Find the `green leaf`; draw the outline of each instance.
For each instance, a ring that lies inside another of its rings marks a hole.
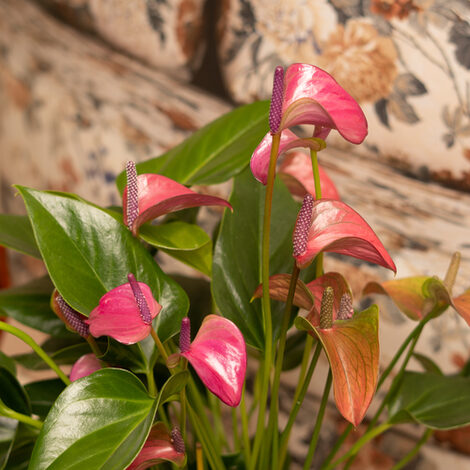
[[[177,283],[164,274],[139,241],[133,237],[129,230],[104,211],[81,200],[77,200],[65,195],[48,193],[19,186],[17,187],[25,202],[39,248],[53,283],[69,305],[86,316],[97,306],[101,297],[108,291],[127,282],[127,274],[132,272],[138,280],[149,285],[155,297],[163,307],[153,324],[158,330],[160,338],[164,341],[179,331],[179,322],[188,310],[188,300],[186,295]]]
[[[64,383],[59,379],[49,379],[41,381],[32,382],[25,385],[24,388],[29,397],[33,414],[38,415],[42,420],[46,417],[50,409],[60,394],[64,389]]]
[[[5,316],[13,318],[23,324],[53,336],[70,336],[62,320],[55,315],[50,306],[51,295],[54,287],[48,276],[36,279],[22,286],[12,288],[0,291],[0,310]]]
[[[389,404],[389,423],[411,422],[415,421],[433,429],[449,429],[456,428],[470,424],[470,377],[452,376],[444,376],[432,373],[405,372],[401,381],[399,388]]]
[[[161,225],[144,225],[140,228],[139,237],[151,245],[156,247],[173,257],[209,276],[211,275],[212,261],[212,241],[205,231],[195,224],[190,224],[183,222],[177,221]]]
[[[0,214],[0,244],[9,248],[37,258],[41,258],[29,219],[25,216],[6,214]]]
[[[182,143],[161,156],[136,165],[138,173],[158,173],[173,179],[180,183],[190,185],[215,184],[223,182],[240,172],[248,163],[255,148],[264,136],[268,130],[268,123],[269,101],[260,101],[236,109],[224,115],[197,131]],[[116,182],[121,194],[126,184],[125,172],[118,176]]]
[[[156,411],[156,401],[150,397],[141,382],[130,372],[117,369],[102,369],[91,375],[73,382],[58,398],[45,421],[33,451],[29,470],[70,470],[88,468],[105,470],[126,468],[136,456],[148,435]]]
[[[10,371],[0,366],[0,400],[8,407],[13,410],[23,414],[30,415],[31,413],[30,405],[27,394],[22,386]]]
[[[377,383],[379,362],[378,313],[378,306],[374,305],[366,310],[355,314],[351,319],[334,321],[331,329],[321,329],[316,325],[311,324],[306,318],[296,317],[295,324],[297,328],[317,337],[321,341],[328,358],[332,372],[335,401],[338,409],[342,415],[356,427],[362,420],[374,395]]]
[[[188,381],[190,376],[188,371],[184,370],[177,373],[169,377],[169,378],[165,383],[162,388],[157,399],[157,409],[163,404],[171,399],[175,395],[179,394],[180,391],[184,388]]]
[[[16,365],[13,359],[6,355],[1,351],[0,352],[0,367],[5,369],[11,373],[12,375],[16,377]]]
[[[425,372],[432,373],[440,375],[443,375],[443,373],[439,367],[432,359],[425,355],[415,352],[413,352],[413,356],[420,364],[423,368]]]
[[[261,304],[260,300],[250,301],[260,281],[261,248],[265,187],[254,179],[249,168],[234,179],[234,186],[230,201],[234,209],[233,213],[226,212],[223,218],[214,254],[212,289],[215,301],[222,315],[233,321],[241,331],[247,343],[259,349],[264,350],[264,331],[262,319]],[[292,247],[292,234],[299,206],[295,202],[280,179],[276,179],[273,198],[270,249],[271,258],[270,265],[271,274],[291,271],[293,266]],[[284,305],[276,302],[272,304],[273,334],[278,335]]]

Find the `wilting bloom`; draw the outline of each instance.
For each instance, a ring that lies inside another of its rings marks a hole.
[[[367,134],[367,121],[361,109],[354,99],[339,85],[333,77],[323,70],[312,65],[299,63],[288,66],[283,81],[281,116],[269,119],[280,123],[276,128],[276,133],[281,132],[281,143],[279,154],[291,147],[310,147],[317,151],[322,149],[314,147],[322,144],[315,138],[324,140],[332,129],[336,129],[347,141],[356,144],[361,143]],[[265,182],[265,176],[269,161],[271,142],[271,131],[254,151],[250,165],[254,176],[261,182]],[[301,139],[289,132],[289,145],[283,135],[287,129],[302,124],[310,124],[315,126],[312,139]],[[272,112],[280,107],[272,107]]]
[[[161,175],[153,174],[142,174],[137,176],[134,162],[128,162],[127,169],[127,177],[128,183],[123,193],[123,214],[124,222],[135,235],[142,224],[155,218],[171,212],[194,207],[213,205],[225,206],[232,209],[231,205],[223,199],[214,196],[199,194],[169,178]]]
[[[144,470],[166,461],[171,462],[181,467],[186,461],[184,442],[178,429],[174,428],[170,434],[162,422],[158,422],[153,426],[147,439],[143,447],[131,465],[127,467],[127,470]]]
[[[146,283],[136,281],[132,273],[128,277],[129,282],[112,289],[101,298],[99,304],[91,313],[86,322],[89,326],[91,334],[95,337],[106,335],[111,337],[124,344],[133,344],[147,337],[150,333],[152,321],[160,311],[162,307],[153,297],[150,287]]]
[[[246,347],[244,339],[237,326],[229,320],[223,317],[215,315],[208,315],[204,320],[194,340],[190,343],[190,331],[189,318],[183,318],[180,336],[180,355],[188,360],[206,387],[226,404],[233,407],[239,405],[246,371]]]
[[[81,378],[89,375],[98,370],[102,368],[102,363],[98,360],[94,354],[90,353],[82,356],[76,361],[72,367],[70,374],[70,379],[72,382]]]
[[[372,229],[362,217],[345,203],[335,200],[321,199],[313,203],[313,208],[311,222],[304,251],[295,255],[297,266],[304,269],[310,263],[319,252],[333,252],[350,256],[383,266],[395,272],[396,268],[392,259]]]
[[[279,168],[279,175],[286,185],[291,194],[298,196],[303,198],[306,194],[311,194],[316,200],[315,185],[312,170],[312,165],[310,157],[302,151],[293,151],[286,154]],[[340,196],[333,182],[323,168],[318,166],[322,198],[339,200]]]
[[[299,317],[294,321],[297,328],[304,330],[320,340],[328,358],[332,374],[335,400],[338,409],[343,416],[355,426],[361,422],[370,404],[376,389],[378,374],[379,352],[378,329],[378,308],[374,306],[364,311],[353,315],[352,306],[352,300],[348,293],[343,293],[339,299],[338,293],[330,285],[323,290],[320,312],[314,306],[306,318]],[[339,307],[336,311],[334,306],[339,300]]]

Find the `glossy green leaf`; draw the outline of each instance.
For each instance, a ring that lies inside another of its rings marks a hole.
[[[184,370],[177,373],[169,377],[169,378],[165,383],[162,388],[157,399],[157,409],[163,404],[171,399],[175,395],[179,394],[181,390],[185,387],[188,381],[190,376],[188,371]]]
[[[179,331],[179,322],[188,310],[188,300],[186,295],[176,282],[164,274],[140,242],[134,238],[128,229],[104,211],[83,201],[71,198],[66,195],[48,193],[19,186],[18,189],[24,200],[30,217],[37,242],[53,283],[69,305],[81,313],[88,316],[92,309],[97,306],[101,297],[108,291],[127,282],[127,274],[132,272],[138,280],[147,283],[163,308],[153,325],[158,329],[160,338],[164,341]]]
[[[18,427],[19,422],[15,420],[1,416],[0,417],[0,470],[3,470],[10,456],[11,451],[13,447],[16,431]]]
[[[124,345],[111,338],[108,338],[108,343],[106,348],[102,348],[103,355],[98,358],[111,367],[119,367],[129,369],[136,373],[147,373],[148,369],[148,360],[147,356],[143,350],[143,342],[130,345]],[[155,348],[155,344],[152,339],[151,347],[154,351]]]
[[[336,320],[330,329],[320,329],[317,325],[313,325],[304,317],[296,317],[295,324],[298,329],[305,330],[310,334],[316,336],[321,341],[328,358],[332,372],[335,401],[338,409],[342,415],[356,427],[362,420],[374,395],[377,383],[379,362],[378,313],[377,305],[373,305],[369,309],[355,314],[350,320]]]
[[[16,376],[16,365],[14,360],[5,354],[1,351],[0,352],[0,367],[5,369],[9,371],[13,376]]]
[[[0,214],[0,244],[14,250],[37,258],[41,258],[29,219],[25,216],[6,214]]]
[[[248,164],[254,149],[268,130],[268,123],[269,101],[261,101],[240,107],[224,115],[197,131],[179,145],[159,157],[137,164],[137,173],[158,173],[173,179],[180,183],[190,185],[214,184],[224,182],[240,172]],[[116,182],[121,194],[125,186],[125,173],[121,173],[118,177]]]
[[[161,225],[144,225],[140,228],[139,237],[151,245],[156,247],[173,257],[209,276],[211,275],[212,261],[212,241],[205,231],[195,224],[190,224],[179,221],[173,222]]]
[[[91,375],[73,382],[58,398],[45,421],[35,446],[29,468],[31,470],[77,470],[85,468],[107,470],[117,470],[126,468],[133,460],[144,443],[154,418],[156,407],[156,401],[150,397],[141,382],[130,372],[117,369],[102,369]]]
[[[22,286],[12,288],[0,291],[0,310],[5,316],[10,317],[25,325],[54,336],[70,336],[62,320],[55,315],[50,306],[51,295],[53,290],[53,285],[48,276],[36,279]]]
[[[0,400],[8,407],[13,410],[23,414],[30,415],[31,411],[29,400],[27,395],[24,389],[13,374],[8,370],[0,366]]]
[[[410,422],[417,422],[434,429],[452,429],[470,424],[470,377],[454,376],[444,376],[432,373],[405,372],[398,389],[389,405],[389,422],[393,423]]]
[[[46,417],[50,409],[60,394],[64,389],[64,383],[59,379],[48,379],[40,381],[25,384],[24,388],[29,397],[33,414],[38,415],[42,420]]]
[[[260,270],[261,246],[265,187],[254,179],[249,168],[234,179],[234,186],[230,201],[234,209],[233,213],[225,212],[222,222],[214,253],[212,289],[215,301],[222,315],[233,321],[241,331],[247,343],[259,349],[264,349],[264,333],[260,300],[249,302],[260,282]],[[291,271],[293,266],[292,247],[292,234],[299,206],[295,203],[282,181],[278,178],[275,183],[272,208],[270,252],[271,256],[270,267],[271,274]],[[277,302],[272,304],[273,332],[277,336],[284,306]]]

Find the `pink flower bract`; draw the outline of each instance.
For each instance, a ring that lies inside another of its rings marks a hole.
[[[98,360],[94,354],[90,353],[82,356],[76,361],[72,367],[70,374],[70,379],[72,382],[81,378],[85,377],[102,368],[102,363]]]
[[[151,325],[144,322],[133,292],[130,284],[126,283],[115,288],[108,292],[101,298],[98,306],[91,312],[89,317],[86,321],[90,328],[90,332],[95,338],[104,335],[109,336],[124,344],[133,344],[147,337],[150,333]],[[146,283],[137,282],[147,302],[152,319],[154,319],[160,311],[162,307],[153,297],[150,287]]]
[[[396,272],[395,264],[373,230],[361,216],[350,207],[341,201],[322,199],[314,202],[312,222],[306,251],[301,255],[295,257],[297,265],[301,268],[306,267],[319,252],[333,252],[350,256],[380,265]]]
[[[138,229],[142,224],[162,215],[179,210],[195,207],[211,205],[218,205],[227,207],[231,209],[231,205],[223,199],[213,196],[200,194],[171,179],[161,175],[153,174],[142,174],[137,176],[138,202],[138,214],[132,225],[132,229],[133,233],[137,233]],[[127,215],[127,185],[123,193],[123,218],[126,225],[128,224]]]
[[[229,320],[223,317],[215,315],[208,315],[204,320],[188,351],[181,353],[191,364],[202,381],[210,391],[220,398],[226,404],[233,407],[239,405],[246,371],[246,347],[244,339],[237,326]]]

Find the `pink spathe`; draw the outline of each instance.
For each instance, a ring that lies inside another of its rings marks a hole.
[[[333,252],[350,256],[377,264],[396,272],[395,264],[373,230],[361,216],[350,207],[341,201],[322,199],[314,202],[312,222],[309,232],[307,248],[303,254],[295,257],[297,266],[301,268],[306,267],[319,252]]]
[[[82,356],[76,361],[72,367],[69,378],[72,382],[81,378],[85,377],[102,368],[102,363],[98,360],[94,354],[90,353]]]
[[[246,371],[246,347],[244,339],[238,327],[231,321],[223,317],[215,315],[208,315],[204,320],[197,334],[188,351],[181,353],[191,364],[206,387],[226,404],[233,407],[239,405]]]
[[[100,300],[99,304],[90,314],[89,318],[85,322],[89,325],[91,334],[95,337],[106,335],[111,337],[124,344],[133,344],[144,339],[150,334],[151,324],[145,323],[143,319],[130,284],[126,283],[113,289],[104,295]],[[160,311],[162,307],[153,297],[150,287],[146,284],[142,282],[137,282],[147,302],[152,319],[154,319]]]

